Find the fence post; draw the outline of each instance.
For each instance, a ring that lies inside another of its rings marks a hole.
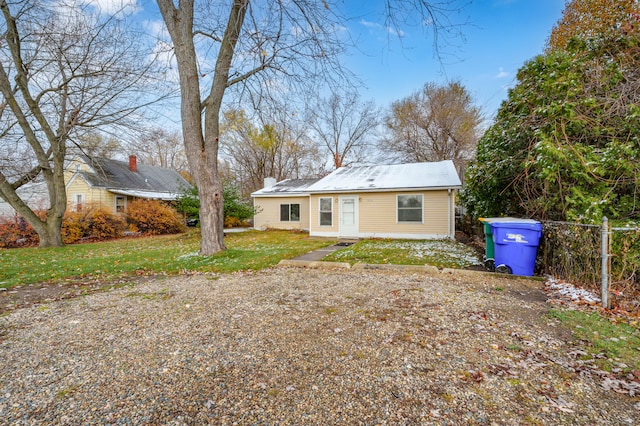
[[[603,308],[607,309],[610,307],[609,294],[609,273],[608,269],[609,249],[609,231],[608,218],[604,216],[602,220],[601,237],[601,299]]]

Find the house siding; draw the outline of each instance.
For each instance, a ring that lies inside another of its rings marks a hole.
[[[254,216],[254,228],[260,230],[271,229],[309,230],[309,196],[298,196],[296,197],[254,197],[254,205],[258,211]],[[300,221],[285,221],[287,222],[280,221],[280,204],[300,204]]]
[[[83,203],[83,209],[92,208],[102,208],[112,213],[116,214],[115,205],[115,194],[110,192],[104,188],[100,187],[94,187],[88,184],[86,180],[75,171],[90,172],[91,168],[84,162],[76,158],[70,162],[65,173],[65,176],[68,205],[68,210],[73,211],[77,211],[76,196],[81,194],[84,198]]]
[[[339,226],[338,222],[339,220],[339,194],[335,194],[327,193],[328,194],[310,195],[310,234],[317,236],[327,236],[336,237],[338,236]],[[320,198],[332,198],[332,226],[325,225],[320,227]]]
[[[455,191],[439,190],[427,191],[373,192],[354,194],[358,196],[358,214],[359,228],[358,237],[363,238],[413,238],[417,239],[436,238],[454,238],[454,216],[453,201],[455,197]],[[331,194],[311,195],[310,200],[311,209],[310,216],[310,234],[316,236],[339,236],[339,196],[348,194]],[[400,194],[423,194],[423,223],[398,223],[396,197]],[[320,197],[333,197],[333,226],[319,226],[319,201]]]
[[[17,192],[21,199],[33,210],[47,210],[50,206],[48,194],[46,186],[44,182],[40,182],[35,184],[27,184],[18,189]],[[6,221],[13,221],[17,213],[10,204],[0,198],[0,223],[4,223]]]
[[[88,207],[100,207],[105,208],[109,211],[115,213],[115,195],[103,188],[98,188],[89,186],[84,179],[76,175],[75,179],[72,179],[67,186],[67,195],[70,210],[76,210],[76,195],[82,194],[84,199],[84,204]]]

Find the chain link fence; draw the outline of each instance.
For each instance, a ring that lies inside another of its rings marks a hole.
[[[539,247],[538,261],[541,273],[551,275],[576,285],[580,285],[596,292],[606,294],[603,303],[607,306],[611,296],[616,302],[616,306],[638,304],[640,292],[640,227],[611,227],[605,219],[603,226],[563,222],[543,221],[543,238]]]
[[[566,222],[559,222],[543,221],[543,236],[539,249],[538,260],[542,274],[554,276],[576,284],[581,284],[590,288],[599,288],[600,279],[601,251],[601,227],[597,225],[585,225]]]

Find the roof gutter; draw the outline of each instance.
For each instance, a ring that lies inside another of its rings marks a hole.
[[[333,193],[349,193],[372,192],[385,192],[414,191],[455,190],[460,189],[463,185],[454,185],[455,186],[419,187],[386,188],[368,188],[346,189],[336,189],[314,190],[296,193],[290,192],[278,192],[260,193],[256,192],[249,195],[252,197],[297,197]]]
[[[181,193],[165,192],[149,191],[135,190],[117,189],[107,188],[108,191],[116,194],[148,199],[175,200],[180,197]]]
[[[452,186],[445,186],[423,187],[413,187],[391,188],[366,188],[344,189],[337,189],[315,190],[307,191],[312,194],[333,193],[345,193],[368,192],[388,192],[411,191],[422,191],[445,190],[452,190],[461,189],[462,185],[456,185]]]
[[[250,195],[252,198],[261,197],[267,197],[265,198],[272,197],[305,197],[311,195],[307,192],[303,193],[294,193],[286,192],[288,193],[282,192],[284,193],[274,193],[258,194],[254,193]]]

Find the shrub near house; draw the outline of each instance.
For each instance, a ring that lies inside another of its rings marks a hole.
[[[63,243],[68,244],[75,243],[82,239],[103,240],[121,237],[127,228],[127,223],[122,217],[113,214],[103,208],[96,208],[94,209],[89,209],[85,212],[66,212],[63,221],[62,229]]]
[[[0,223],[0,248],[10,248],[20,246],[34,246],[38,244],[38,237],[34,229],[25,221],[19,216],[15,215],[15,216]]]
[[[100,241],[122,237],[127,230],[149,235],[170,234],[184,232],[185,228],[179,214],[169,205],[157,200],[137,200],[129,203],[125,216],[118,214],[114,214],[103,208],[87,206],[80,212],[68,210],[65,214],[61,230],[64,244],[72,244],[83,240]],[[0,248],[8,248],[38,245],[37,235],[31,226],[17,216],[16,216],[10,220],[0,224]]]
[[[224,213],[224,228],[230,228],[248,226],[247,221],[258,211],[248,203],[242,200],[238,188],[231,184],[225,183],[223,187]],[[198,223],[198,218],[200,206],[200,201],[198,197],[198,190],[194,186],[183,190],[182,194],[176,199],[178,211],[184,214],[188,218],[186,223],[190,226],[196,226]]]
[[[167,204],[157,200],[147,200],[141,199],[129,203],[126,212],[127,221],[132,229],[147,235],[172,234],[186,231],[183,223],[182,219],[177,211]]]

